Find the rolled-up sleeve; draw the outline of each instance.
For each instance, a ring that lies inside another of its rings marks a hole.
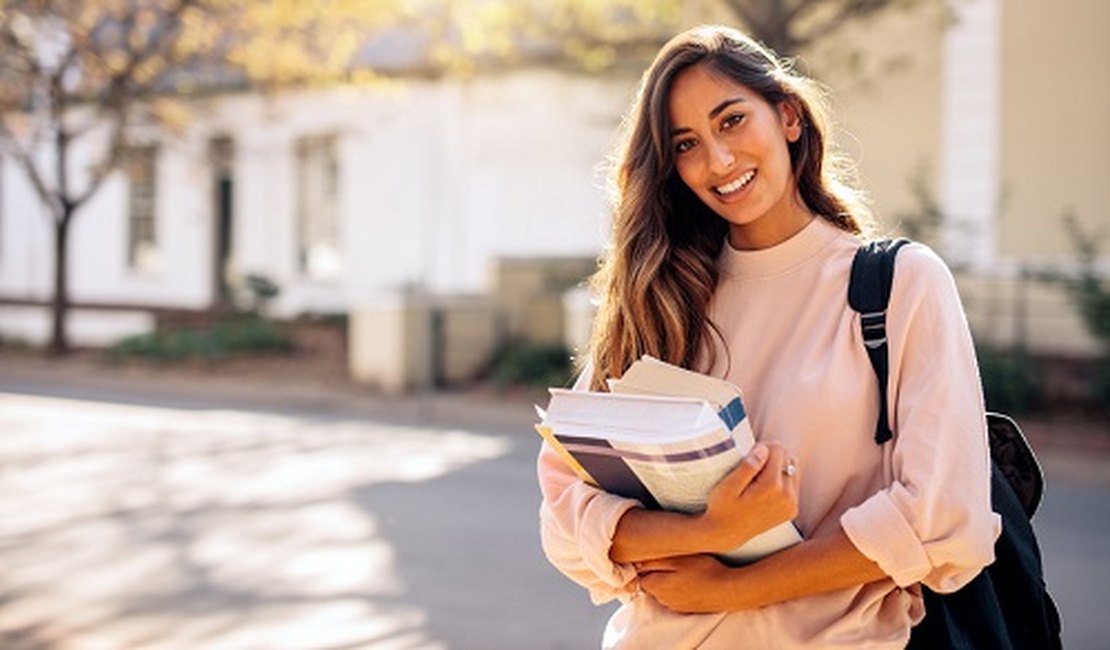
[[[537,461],[537,471],[543,499],[540,509],[541,542],[546,556],[559,571],[589,591],[592,602],[602,604],[631,591],[636,572],[631,566],[611,562],[609,554],[618,521],[628,509],[642,505],[637,501],[616,496],[585,483],[565,464],[556,451],[544,442]],[[588,391],[592,378],[592,364],[588,364],[575,382],[573,390]]]
[[[570,470],[554,450],[544,443],[538,459],[538,475],[543,498],[540,510],[541,538],[544,551],[550,562],[563,574],[588,590],[595,605],[605,603],[628,592],[637,573],[631,566],[615,563],[608,558],[618,520],[627,510],[640,504],[636,501],[615,496],[585,483]]]
[[[939,593],[958,590],[994,559],[993,545],[1001,529],[999,517],[991,511],[989,458],[985,414],[974,348],[953,278],[944,263],[927,247],[915,245],[906,247],[899,255],[887,320],[890,367],[888,394],[894,438],[890,462],[891,484],[841,516],[841,526],[862,554],[876,562],[900,587],[922,582]]]

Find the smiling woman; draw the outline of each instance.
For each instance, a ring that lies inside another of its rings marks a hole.
[[[623,603],[606,628],[606,648],[902,648],[922,615],[921,584],[944,593],[960,588],[990,562],[1000,524],[990,509],[985,419],[971,337],[950,273],[935,254],[917,243],[902,248],[886,320],[890,377],[889,405],[895,440],[877,446],[873,438],[881,397],[860,332],[860,316],[848,306],[848,277],[870,217],[831,148],[821,93],[760,45],[729,27],[701,27],[672,38],[646,72],[631,112],[617,171],[611,251],[593,282],[600,301],[589,358],[576,388],[602,390],[644,354],[729,380],[741,389],[758,445],[713,491],[704,512],[692,515],[644,509],[638,502],[608,494],[580,480],[547,445],[540,453],[541,529],[545,552],[557,569],[589,590],[596,603],[616,598]],[[806,540],[746,567],[725,566],[712,555],[745,542],[789,516]]]
[[[755,92],[704,66],[694,66],[677,76],[670,94],[669,109],[671,117],[676,169],[683,182],[706,204],[729,223],[729,242],[737,249],[765,248],[781,242],[800,231],[814,217],[796,192],[787,145],[798,141],[803,131],[798,103],[784,102],[774,107]]]

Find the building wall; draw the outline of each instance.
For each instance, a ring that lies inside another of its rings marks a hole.
[[[234,139],[234,271],[267,275],[282,287],[277,314],[344,310],[390,291],[419,288],[432,292],[479,292],[490,288],[490,263],[498,257],[595,257],[602,249],[609,233],[603,164],[635,86],[635,74],[578,75],[556,70],[524,70],[465,81],[426,81],[265,97],[251,94],[223,96],[198,105],[185,133],[158,137],[158,236],[163,252],[157,267],[144,273],[127,268],[127,180],[116,175],[76,219],[72,239],[72,300],[203,308],[213,300],[214,223],[212,172],[207,156],[210,138],[226,135]],[[1110,5],[1096,0],[1070,0],[1048,5],[981,0],[966,6],[993,10],[947,30],[936,8],[897,12],[841,32],[840,37],[804,55],[803,64],[831,87],[837,140],[857,162],[863,185],[872,193],[882,233],[898,231],[899,219],[920,209],[912,184],[917,179],[955,215],[973,212],[992,229],[971,258],[987,262],[960,275],[973,322],[989,336],[999,296],[1023,296],[1014,283],[1019,266],[1061,261],[1069,251],[1058,217],[1070,207],[1090,229],[1107,226],[1106,206],[1110,204],[1110,125],[1103,119],[1110,89],[1103,79],[1110,48],[1095,30],[1110,22]],[[344,274],[331,281],[311,280],[297,266],[296,141],[304,136],[337,136]],[[0,159],[4,169],[0,208],[0,297],[45,300],[50,296],[52,261],[49,219],[12,159]],[[1073,312],[1050,322],[1035,310],[1066,311],[1067,302],[1057,293],[1006,313],[1030,311],[1028,327],[1013,325],[1004,339],[1027,336],[1033,347],[1087,355],[1096,349]],[[997,70],[973,66],[996,48]],[[709,20],[714,0],[701,0],[696,19]],[[964,90],[987,85],[997,96]],[[961,266],[941,239],[937,248]]]
[[[1067,0],[1055,4],[988,1],[963,6],[973,14],[992,8],[989,22],[980,20],[973,30],[990,34],[968,33],[962,58],[950,58],[948,77],[956,80],[989,63],[988,77],[948,87],[949,105],[993,94],[993,99],[953,111],[956,119],[977,120],[977,128],[950,139],[947,150],[952,155],[962,146],[970,149],[958,162],[979,163],[950,168],[947,174],[966,190],[949,205],[952,215],[978,214],[982,245],[959,257],[966,268],[957,276],[977,340],[1005,347],[1018,345],[1038,352],[1066,356],[1098,355],[1101,348],[1079,316],[1072,298],[1059,286],[1032,279],[1028,271],[1074,268],[1074,248],[1066,236],[1062,216],[1071,211],[1088,233],[1107,232],[1110,187],[1102,180],[1110,170],[1110,128],[1103,119],[1110,96],[1110,85],[1103,80],[1110,52],[1097,30],[1110,21],[1110,4],[1087,0]],[[1104,245],[1099,266],[1110,270],[1110,253]],[[955,226],[950,240],[968,240],[968,233]],[[957,23],[954,33],[967,28],[974,20]],[[991,46],[991,50],[976,51],[975,44]],[[976,108],[981,112],[972,118],[963,117]]]
[[[488,288],[489,264],[494,257],[537,255],[597,255],[609,230],[600,167],[633,85],[630,79],[576,76],[550,71],[525,71],[467,82],[418,82],[386,88],[347,89],[262,102],[250,96],[219,102],[210,128],[236,134],[238,149],[236,263],[239,272],[267,272],[285,289],[276,307],[282,312],[338,310],[382,291],[418,287],[437,292],[473,292]],[[297,269],[293,143],[301,134],[334,133],[339,134],[340,188],[346,277],[330,283],[308,279]]]
[[[42,297],[48,294],[52,276],[52,237],[49,213],[38,199],[22,168],[11,157],[0,155],[0,163],[3,167],[3,186],[0,190],[0,227],[3,231],[0,235],[0,290],[4,295],[21,299]]]
[[[999,245],[1003,256],[1037,261],[1065,257],[1073,251],[1061,225],[1062,214],[1071,210],[1087,229],[1110,234],[1110,121],[1106,120],[1110,97],[1110,42],[1104,35],[1110,20],[1110,4],[1102,0],[1063,0],[1051,3],[1007,2],[1002,13],[1002,192],[1003,200],[999,223]],[[1110,259],[1110,248],[1104,243],[1104,255]]]
[[[488,288],[491,261],[498,256],[596,256],[609,230],[601,166],[634,85],[632,77],[585,76],[545,70],[527,70],[469,81],[427,82],[328,90],[268,97],[246,94],[219,97],[195,105],[190,125],[181,134],[161,134],[157,164],[159,264],[141,273],[126,265],[128,180],[116,173],[74,221],[71,242],[71,300],[78,302],[134,303],[199,308],[213,301],[215,216],[208,144],[212,137],[230,136],[234,144],[233,268],[236,274],[260,273],[283,287],[274,309],[285,315],[306,311],[339,311],[382,292],[418,287],[435,292],[474,292]],[[296,209],[296,142],[300,137],[330,134],[338,139],[341,234],[345,272],[331,281],[310,279],[298,266]],[[52,262],[49,222],[20,170],[5,159],[4,228],[0,252],[0,297],[48,300]],[[76,151],[77,166],[89,153]]]
[[[945,31],[942,15],[933,7],[909,11],[894,11],[862,24],[846,26],[835,39],[802,56],[817,77],[830,88],[834,118],[839,125],[834,134],[835,140],[857,165],[860,183],[871,199],[881,234],[900,231],[906,219],[920,212],[920,203],[915,193],[915,184],[921,182],[930,191],[936,193],[941,160],[941,134],[940,105],[943,76],[942,47]]]

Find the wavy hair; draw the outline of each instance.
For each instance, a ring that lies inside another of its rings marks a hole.
[[[717,261],[728,232],[728,223],[700,201],[679,177],[675,167],[668,99],[677,76],[697,64],[749,88],[774,107],[788,101],[800,111],[803,127],[799,141],[787,144],[799,195],[809,210],[850,233],[861,234],[872,218],[859,193],[847,180],[850,167],[832,148],[827,137],[829,126],[823,93],[814,82],[795,73],[766,48],[735,29],[722,26],[703,26],[681,33],[665,44],[642,78],[636,98],[624,120],[623,140],[615,166],[611,247],[590,283],[600,303],[590,343],[594,371],[591,388],[604,391],[606,378],[618,377],[644,353],[689,369],[702,358],[712,367],[718,352],[709,339],[711,331],[724,343],[721,333],[708,317],[708,306],[718,282]]]

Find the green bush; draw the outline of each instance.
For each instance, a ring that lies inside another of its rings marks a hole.
[[[293,342],[278,323],[251,315],[219,319],[207,327],[185,327],[156,331],[123,339],[108,349],[107,353],[110,358],[143,358],[161,361],[172,361],[196,358],[213,360],[240,354],[283,352],[293,350]]]
[[[1094,404],[1099,406],[1105,412],[1110,413],[1110,357],[1103,357],[1096,363],[1093,381],[1092,382],[1092,396]]]
[[[495,383],[501,386],[517,385],[538,386],[564,386],[569,384],[573,372],[570,352],[562,345],[540,345],[518,342],[505,346],[496,356],[493,366],[492,378]]]
[[[0,335],[0,349],[17,350],[22,351],[31,350],[35,347],[29,340],[16,336],[6,336]]]
[[[1097,270],[1096,263],[1100,256],[1099,239],[1095,233],[1085,231],[1074,214],[1068,213],[1063,218],[1065,228],[1069,236],[1078,266],[1077,272],[1072,274],[1053,272],[1039,274],[1039,279],[1064,286],[1087,330],[1098,342],[1100,352],[1089,376],[1090,397],[1095,406],[1108,411],[1110,402],[1110,283]]]
[[[1026,412],[1040,405],[1040,395],[1041,391],[1036,370],[1032,362],[1025,356],[988,347],[982,346],[976,348],[985,401],[988,410],[1018,414]]]

